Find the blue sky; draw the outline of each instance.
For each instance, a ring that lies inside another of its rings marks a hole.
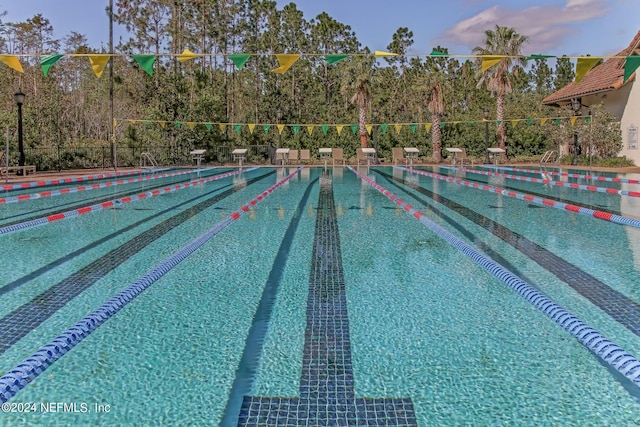
[[[523,50],[523,54],[538,53],[575,56],[590,54],[595,56],[613,54],[627,47],[640,28],[640,0],[343,0],[298,0],[293,2],[304,14],[305,19],[310,20],[324,11],[336,20],[351,27],[363,45],[373,50],[385,50],[397,28],[406,27],[414,33],[412,54],[428,54],[435,45],[447,47],[452,54],[469,54],[474,46],[482,44],[484,30],[498,25],[513,27],[520,33],[530,38]],[[104,12],[109,0],[0,0],[0,11],[6,11],[3,21],[20,22],[40,13],[52,23],[57,38],[62,38],[73,31],[86,35],[92,47],[108,46],[108,20]],[[277,0],[279,9],[293,1]],[[116,27],[116,34],[123,34],[123,30]]]

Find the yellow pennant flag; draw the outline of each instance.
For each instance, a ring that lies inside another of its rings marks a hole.
[[[222,133],[225,133],[226,131],[226,124],[222,123],[221,124],[220,122],[219,127]]]
[[[91,65],[95,75],[99,78],[102,74],[110,58],[110,55],[92,55],[88,57]]]
[[[114,119],[113,122],[113,127],[114,129],[117,125],[118,124],[117,119]]]
[[[513,128],[514,127],[517,126],[517,125],[519,121],[520,120],[511,120],[511,124]]]
[[[179,55],[178,56],[179,61],[182,62],[183,62],[195,59],[198,55],[194,53],[187,49],[184,49],[183,53]]]
[[[482,58],[481,67],[481,71],[484,72],[497,64],[503,59],[506,57],[504,56],[483,56]]]
[[[309,125],[311,126],[307,126],[307,130],[309,135],[311,135],[313,133],[314,127],[313,125]]]
[[[572,116],[570,119],[571,125],[574,126],[578,118],[577,116]]]
[[[378,50],[375,50],[374,53],[374,57],[378,58],[388,56],[397,56],[398,54],[391,52],[382,51]]]
[[[600,62],[602,58],[598,57],[582,57],[577,59],[576,71],[575,76],[575,82],[576,84],[580,82],[588,72]]]
[[[372,132],[373,126],[371,125],[365,125],[365,127],[367,131],[368,134],[372,134]]]
[[[160,121],[158,122],[162,128],[165,128],[166,124],[166,121]]]
[[[128,119],[129,123],[131,124],[135,124],[136,122],[136,120],[132,119]]]
[[[542,118],[541,121],[541,125],[544,125],[548,120],[548,118]]]
[[[195,127],[195,122],[187,122],[188,127],[193,130]]]
[[[23,69],[21,64],[18,58],[18,56],[14,55],[0,55],[0,61],[2,62],[9,67],[21,73],[23,73]]]
[[[343,125],[337,125],[336,128],[338,135],[340,135],[344,127]]]
[[[277,124],[277,127],[279,134],[282,134],[283,130],[284,130],[285,126],[284,124]]]
[[[403,126],[399,124],[395,124],[394,126],[397,134],[400,134],[402,127]]]
[[[432,124],[433,123],[425,123],[424,128],[425,126],[425,131],[428,132],[431,130]]]
[[[270,70],[277,73],[283,74],[300,58],[301,54],[277,54],[276,57],[280,65],[277,69]]]
[[[250,132],[250,134],[253,134],[253,132],[255,128],[256,124],[248,124],[248,128]]]

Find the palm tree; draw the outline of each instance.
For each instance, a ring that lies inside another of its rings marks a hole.
[[[350,102],[358,107],[358,126],[360,138],[361,148],[367,147],[368,143],[368,133],[366,128],[367,118],[367,114],[372,98],[370,87],[377,81],[377,77],[374,72],[373,61],[367,57],[362,58],[353,59],[352,67],[348,68],[342,86],[341,90],[343,94],[351,94]]]
[[[523,45],[529,37],[518,34],[514,28],[496,26],[495,30],[485,30],[485,46],[479,46],[473,49],[474,54],[482,56],[500,56],[502,57],[496,65],[490,67],[483,72],[479,71],[480,79],[477,87],[480,88],[484,84],[496,99],[496,116],[498,121],[497,134],[500,148],[506,149],[506,136],[504,120],[504,99],[505,95],[511,93],[512,89],[510,77],[512,67],[519,64],[526,67],[526,61],[522,58],[521,51]],[[478,58],[478,63],[482,63],[482,58]]]

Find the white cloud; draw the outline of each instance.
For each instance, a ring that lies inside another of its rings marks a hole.
[[[569,25],[605,16],[609,11],[606,0],[566,0],[565,6],[534,6],[521,9],[507,8],[496,6],[484,10],[477,14],[458,23],[452,27],[444,31],[443,36],[434,41],[439,45],[465,45],[471,49],[484,43],[485,30],[492,29],[497,25],[515,28],[519,34],[528,36],[529,40],[525,48],[524,52],[545,52],[562,45],[566,38],[580,34],[578,30]]]

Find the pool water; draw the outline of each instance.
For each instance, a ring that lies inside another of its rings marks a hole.
[[[0,425],[533,425],[636,425],[640,423],[640,393],[637,386],[606,364],[584,345],[482,267],[350,171],[349,168],[260,168],[157,196],[1,235],[3,275],[0,285],[0,368],[4,374],[139,278],[238,210],[244,213],[163,276],[15,395],[9,403],[37,403],[36,411],[0,413]],[[398,168],[373,167],[357,170],[412,205],[432,221],[485,254],[636,357],[640,355],[638,270],[640,239],[639,229],[448,182]],[[425,167],[424,172],[466,179],[636,218],[638,213],[634,198],[470,173],[454,169]],[[196,174],[148,182],[3,205],[0,226],[113,198],[195,178]],[[295,175],[246,212],[239,208],[290,174]],[[632,184],[598,183],[594,185],[633,190]],[[232,169],[199,171],[199,176],[216,176]]]

